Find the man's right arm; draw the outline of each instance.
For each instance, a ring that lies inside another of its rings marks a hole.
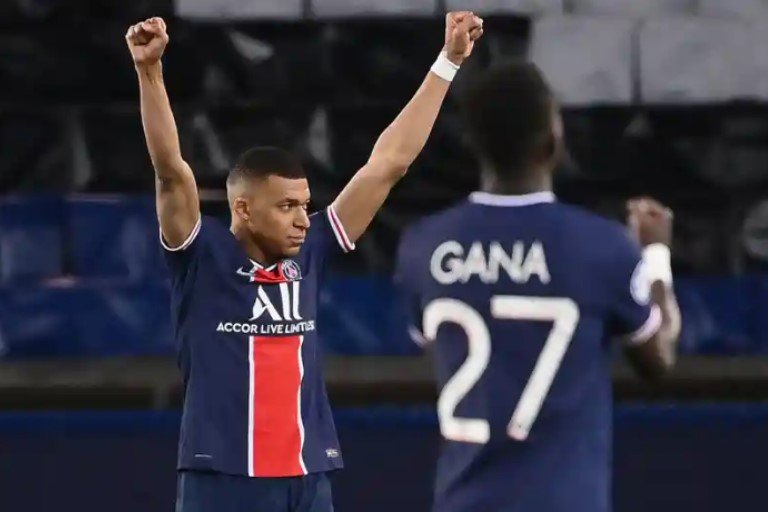
[[[681,315],[672,287],[660,280],[652,282],[651,295],[651,302],[658,310],[660,314],[660,323],[657,332],[643,343],[627,346],[625,350],[629,359],[640,376],[651,379],[657,378],[670,371],[675,364],[677,357],[677,346],[681,325]]]
[[[160,18],[152,18],[129,28],[126,39],[134,61],[139,81],[141,101],[141,114],[147,145],[155,172],[156,182],[156,207],[164,243],[171,248],[181,248],[190,238],[200,219],[199,197],[193,173],[190,167],[182,158],[178,133],[163,79],[161,57],[169,39],[164,21]]]
[[[643,198],[629,202],[629,219],[630,227],[638,240],[645,248],[643,254],[644,276],[637,276],[650,281],[650,301],[658,318],[657,328],[651,336],[639,343],[630,343],[626,348],[626,354],[638,373],[645,378],[656,378],[668,372],[676,363],[677,345],[681,327],[681,315],[672,286],[672,277],[669,248],[672,240],[672,212],[653,199]]]

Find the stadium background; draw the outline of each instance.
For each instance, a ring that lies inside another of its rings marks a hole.
[[[174,468],[180,396],[169,331],[168,294],[151,198],[153,180],[139,119],[136,78],[122,37],[129,23],[157,14],[167,18],[172,42],[164,59],[167,84],[179,126],[184,152],[196,172],[206,213],[227,214],[222,181],[236,153],[253,144],[275,144],[300,152],[309,170],[315,207],[325,206],[366,158],[376,136],[414,91],[441,46],[444,9],[473,8],[486,18],[486,36],[460,74],[430,143],[350,258],[340,261],[322,298],[321,335],[328,352],[327,375],[348,469],[335,477],[338,511],[427,511],[438,439],[429,361],[408,340],[389,277],[400,229],[410,221],[459,200],[476,187],[476,166],[465,146],[453,101],[475,69],[527,53],[543,68],[564,104],[569,153],[555,183],[559,198],[620,218],[624,198],[641,193],[654,195],[676,209],[674,263],[684,323],[679,367],[664,383],[640,384],[617,357],[615,489],[616,511],[758,511],[768,509],[765,487],[768,434],[768,4],[763,0],[181,0],[92,1],[88,0],[1,0],[0,5],[0,464],[0,511],[171,511],[175,490]]]

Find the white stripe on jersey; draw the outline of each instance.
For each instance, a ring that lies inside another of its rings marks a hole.
[[[346,233],[343,224],[341,223],[332,206],[327,207],[328,216],[328,220],[330,224],[337,241],[344,252],[348,252],[355,249],[355,244],[351,242]]]
[[[255,405],[254,401],[255,371],[254,350],[255,346],[255,336],[249,336],[249,384],[248,417],[248,475],[253,478],[255,475],[253,452],[254,448],[253,444],[254,438],[254,409]]]
[[[644,343],[654,336],[658,331],[661,326],[662,320],[661,310],[658,305],[653,305],[647,319],[641,327],[626,337],[628,345],[639,345]]]
[[[304,373],[304,369],[302,355],[302,349],[304,340],[304,336],[299,336],[298,359],[300,382],[298,390],[297,409],[297,419],[300,436],[299,463],[304,474],[308,473],[303,457],[303,450],[305,438],[305,434],[302,416],[301,399],[301,395]]]
[[[179,252],[184,250],[192,244],[198,235],[200,231],[202,222],[202,216],[197,222],[193,228],[191,232],[187,238],[182,244],[177,247],[173,248],[169,246],[166,242],[164,237],[162,233],[162,228],[160,228],[160,240],[162,247],[166,250],[170,252]]]

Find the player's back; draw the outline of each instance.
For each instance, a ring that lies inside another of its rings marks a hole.
[[[470,511],[603,512],[610,509],[611,409],[610,352],[609,341],[612,335],[634,332],[646,324],[649,310],[643,290],[630,294],[631,275],[637,275],[639,252],[620,225],[556,202],[549,192],[509,198],[477,193],[468,201],[419,223],[405,235],[401,247],[398,275],[413,311],[415,329],[434,344],[437,376],[441,390],[438,406],[441,430],[446,440],[438,466],[435,509],[441,511]]]

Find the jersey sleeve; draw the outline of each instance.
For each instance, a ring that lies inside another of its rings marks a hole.
[[[315,213],[310,216],[310,226],[308,236],[308,242],[311,243],[313,248],[319,249],[324,253],[345,253],[353,251],[356,247],[354,243],[350,240],[332,205],[323,210]]]
[[[394,278],[394,282],[397,293],[399,312],[401,317],[405,319],[408,334],[413,341],[420,346],[426,345],[428,341],[423,333],[422,320],[422,303],[418,287],[418,281],[415,270],[417,267],[415,258],[413,240],[416,238],[412,228],[403,234],[399,245]]]
[[[621,233],[613,256],[610,288],[611,296],[609,300],[610,316],[610,330],[612,335],[619,337],[630,344],[641,344],[651,338],[658,330],[661,324],[661,312],[658,306],[651,304],[651,284],[647,271],[645,263],[642,259],[640,247],[627,234]]]
[[[205,234],[210,227],[207,222],[201,216],[188,237],[182,244],[177,247],[171,247],[165,239],[161,230],[159,233],[160,241],[165,261],[173,280],[177,281],[184,278],[198,256],[201,246],[206,238]]]

